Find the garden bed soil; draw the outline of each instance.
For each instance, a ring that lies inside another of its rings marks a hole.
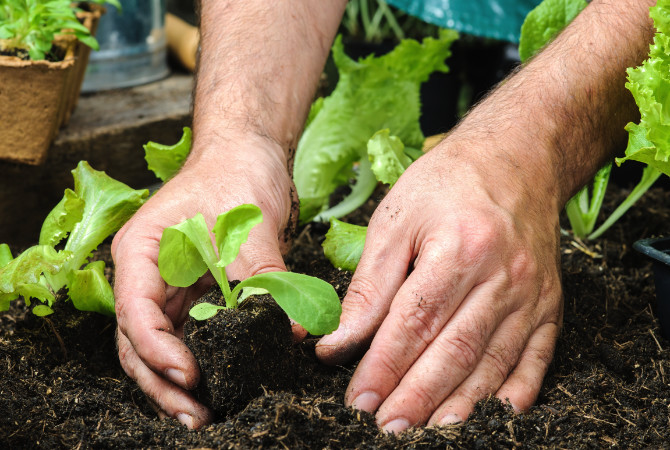
[[[314,356],[314,337],[294,347],[291,367],[297,374],[291,384],[250,393],[251,400],[235,407],[238,411],[199,431],[190,431],[173,419],[160,420],[136,385],[121,370],[115,348],[113,319],[72,310],[67,303],[59,305],[47,319],[35,317],[19,304],[0,316],[0,448],[261,448],[418,448],[437,447],[494,448],[531,447],[564,448],[605,447],[670,448],[670,342],[663,339],[651,309],[655,299],[650,263],[630,248],[636,239],[668,232],[670,213],[666,190],[652,190],[602,239],[584,244],[564,235],[562,239],[562,271],[565,299],[564,327],[557,345],[556,353],[535,406],[525,414],[516,415],[492,397],[481,401],[466,423],[439,428],[417,428],[396,436],[379,433],[372,416],[343,407],[343,394],[356,364],[331,368],[319,365]],[[318,247],[326,230],[322,224],[303,228],[286,263],[292,270],[317,275],[333,283],[340,295],[344,294],[351,275],[331,268]],[[233,336],[221,338],[221,345],[234,345]],[[99,257],[109,259],[107,247]]]

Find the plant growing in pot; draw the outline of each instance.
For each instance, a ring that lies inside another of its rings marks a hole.
[[[293,369],[290,365],[292,349],[292,336],[289,316],[312,334],[328,334],[337,328],[341,311],[340,300],[333,287],[323,280],[303,274],[288,272],[272,272],[258,274],[236,283],[231,290],[224,268],[233,262],[252,228],[263,220],[261,210],[255,205],[243,204],[220,215],[213,229],[215,240],[214,246],[203,216],[199,214],[177,225],[165,229],[160,242],[158,265],[161,275],[172,286],[185,287],[192,285],[209,270],[217,283],[190,311],[191,318],[184,326],[184,339],[198,361],[201,369],[201,380],[195,394],[204,403],[210,406],[219,418],[239,411],[251,398],[262,393],[264,388],[279,389],[286,386],[293,378]]]
[[[92,0],[88,2],[73,3],[69,0],[5,0],[0,8],[0,91],[0,121],[4,138],[0,144],[0,159],[30,164],[40,164],[45,160],[48,148],[61,126],[65,125],[76,105],[90,48],[97,48],[98,44],[93,36],[100,16],[104,11],[103,2],[119,6],[118,0]]]

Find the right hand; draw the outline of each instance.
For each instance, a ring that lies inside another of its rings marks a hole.
[[[228,279],[243,279],[258,273],[286,270],[281,254],[288,249],[290,231],[297,217],[297,198],[287,167],[286,155],[277,144],[256,135],[227,140],[228,148],[202,149],[195,148],[182,170],[153,196],[116,235],[112,244],[112,253],[116,267],[115,288],[119,356],[122,367],[156,405],[160,413],[177,419],[190,428],[198,428],[212,421],[211,411],[194,399],[188,391],[196,387],[199,380],[199,369],[196,360],[182,341],[183,328],[191,303],[204,293],[213,280],[210,274],[189,288],[178,288],[167,285],[160,276],[157,264],[160,240],[163,230],[199,213],[203,214],[211,230],[218,215],[240,204],[251,203],[260,207],[263,213],[263,222],[252,230],[237,259],[227,269]]]

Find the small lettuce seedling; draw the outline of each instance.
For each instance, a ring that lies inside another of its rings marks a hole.
[[[38,298],[43,303],[33,308],[33,313],[40,316],[51,314],[56,293],[65,286],[75,308],[84,311],[92,311],[113,316],[115,312],[113,290],[104,275],[104,261],[87,262],[91,253],[110,235],[118,230],[148,198],[148,190],[134,190],[122,183],[109,177],[104,172],[93,170],[87,162],[81,161],[73,172],[75,190],[67,189],[63,198],[46,217],[41,230],[39,243],[13,258],[7,244],[0,245],[0,311],[8,310],[10,302],[22,296],[29,307],[31,298]],[[59,245],[65,238],[65,243],[61,250]]]
[[[220,309],[237,307],[242,290],[249,294],[248,288],[254,288],[254,293],[268,292],[289,316],[312,334],[327,334],[338,328],[341,306],[338,295],[330,284],[318,278],[291,272],[273,272],[258,274],[243,280],[231,291],[224,269],[235,260],[242,244],[246,241],[252,228],[263,221],[261,210],[256,205],[244,204],[218,216],[213,232],[215,236],[216,248],[213,244],[203,215],[199,213],[179,224],[165,229],[161,238],[158,262],[159,271],[168,284],[179,287],[187,287],[193,284],[209,270],[220,287],[226,302],[226,307],[202,302],[191,309],[190,315],[197,320],[205,320],[215,315]]]

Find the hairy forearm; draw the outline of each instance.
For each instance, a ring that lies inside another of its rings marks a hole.
[[[555,198],[558,209],[583,185],[588,182],[595,172],[614,152],[625,144],[626,134],[624,126],[638,115],[633,98],[625,88],[626,68],[640,64],[645,57],[653,35],[653,27],[647,11],[655,2],[651,0],[594,0],[552,43],[495,91],[470,114],[458,128],[460,138],[495,136],[500,148],[492,153],[496,164],[516,169],[526,178],[517,181]]]
[[[268,2],[261,0],[229,1],[201,0],[201,50],[198,67],[194,104],[194,125],[196,145],[209,148],[220,146],[221,136],[251,134],[269,139],[280,147],[288,157],[289,148],[294,148],[300,133],[346,2],[342,0],[324,2],[307,0],[284,0]]]

